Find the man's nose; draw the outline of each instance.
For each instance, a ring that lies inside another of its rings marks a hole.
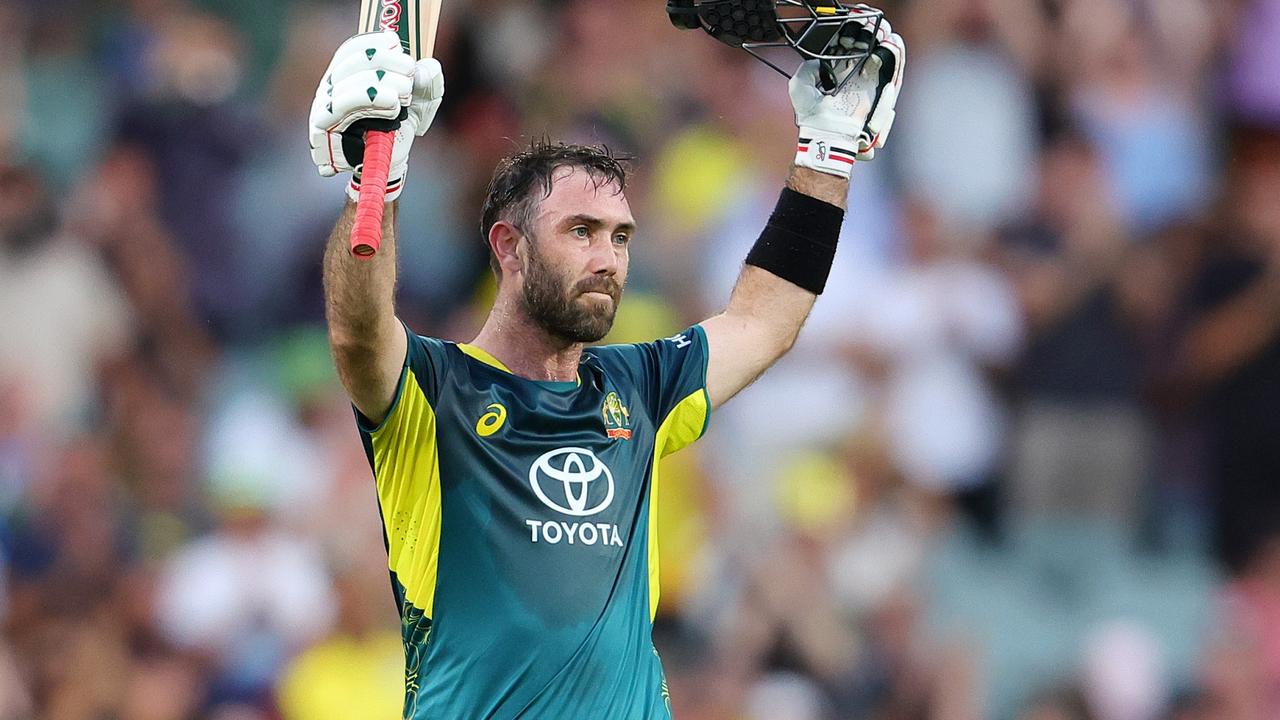
[[[596,240],[591,243],[590,251],[591,256],[588,270],[594,274],[612,276],[617,273],[619,266],[618,254],[609,237],[600,240]]]

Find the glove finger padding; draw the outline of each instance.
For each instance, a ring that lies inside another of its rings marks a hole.
[[[394,120],[399,116],[401,106],[409,104],[412,97],[413,85],[412,77],[375,70],[365,70],[335,83],[325,114],[333,121],[326,129],[340,131],[361,120],[373,119]]]
[[[397,107],[409,103],[413,87],[414,61],[401,48],[398,35],[388,31],[354,36],[343,43],[335,54],[316,92],[316,102],[313,106],[312,126],[326,130],[344,129],[356,121],[370,117],[394,118],[398,113]],[[352,115],[357,110],[364,111],[359,115]]]
[[[361,76],[356,76],[356,83],[334,93],[333,97],[318,96],[314,102],[311,114],[310,142],[312,155],[321,175],[328,176],[351,171],[361,163],[363,158],[363,134],[370,129],[395,130],[407,115],[407,105],[402,105],[393,88],[380,90],[376,87],[359,90]],[[363,91],[362,99],[354,96]]]
[[[432,58],[419,60],[415,68],[412,96],[409,112],[416,119],[416,136],[423,136],[431,125],[443,100],[445,89],[443,70],[439,62]]]
[[[874,56],[881,58],[878,82],[878,92],[870,115],[862,133],[859,137],[858,160],[871,160],[874,156],[874,149],[884,147],[896,116],[896,104],[901,88],[906,55],[905,44],[901,37],[895,33],[884,40],[874,52]]]
[[[389,31],[381,31],[376,33],[368,33],[354,36],[346,41],[339,48],[326,71],[326,76],[336,82],[362,71],[370,69],[379,69],[411,78],[414,71],[414,59],[404,51],[398,35]]]

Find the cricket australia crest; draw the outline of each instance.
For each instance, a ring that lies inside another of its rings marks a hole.
[[[602,415],[605,424],[607,437],[611,439],[619,439],[630,440],[633,432],[630,428],[630,416],[628,408],[623,404],[617,392],[610,391],[607,395],[602,405]]]

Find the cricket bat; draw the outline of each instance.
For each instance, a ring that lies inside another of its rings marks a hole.
[[[395,135],[392,131],[371,131],[366,132],[364,160],[361,175],[361,188],[351,240],[352,253],[359,258],[371,258],[380,248],[389,167]],[[390,30],[399,33],[402,46],[415,60],[433,57],[442,0],[361,0],[359,32],[364,33]]]

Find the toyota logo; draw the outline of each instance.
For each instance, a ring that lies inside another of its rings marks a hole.
[[[530,484],[537,497],[547,506],[561,513],[572,516],[589,516],[601,512],[611,504],[614,494],[614,484],[611,472],[603,462],[599,460],[591,450],[577,447],[567,447],[550,451],[539,457],[532,466],[529,473]],[[562,487],[563,504],[551,498],[544,489],[544,483],[558,496]],[[592,496],[603,499],[589,505],[589,500]],[[603,478],[603,487],[598,481]]]

